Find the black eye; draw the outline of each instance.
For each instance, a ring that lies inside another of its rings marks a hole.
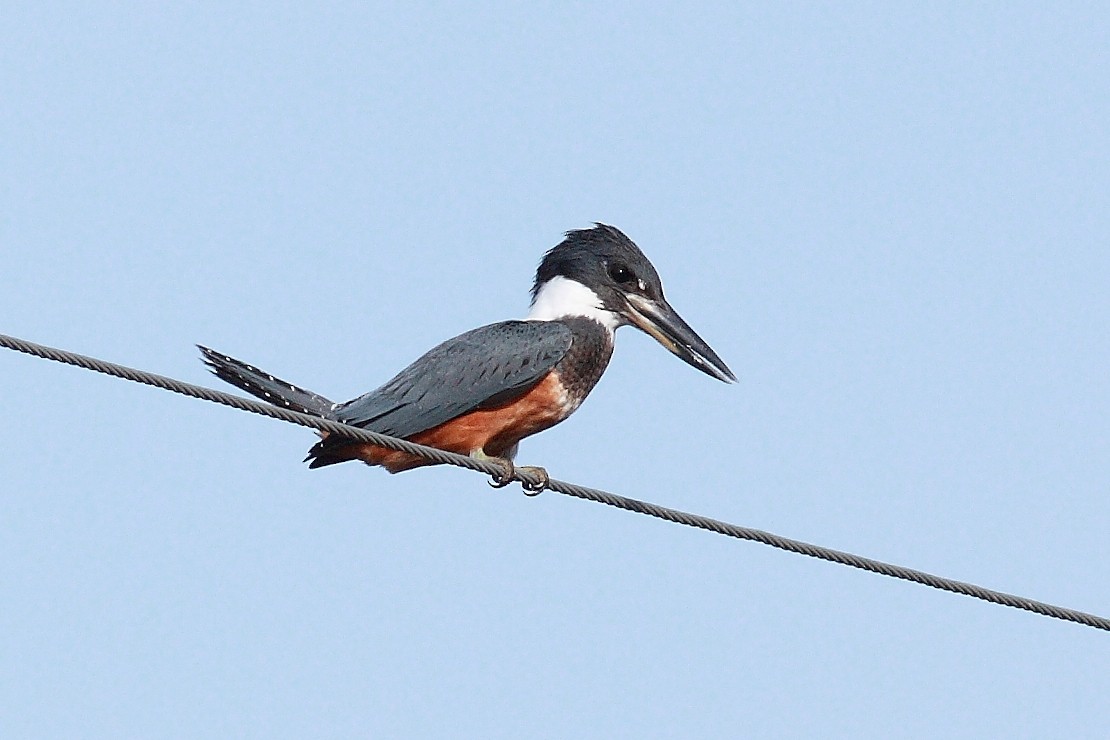
[[[617,263],[609,265],[608,273],[611,278],[618,283],[628,283],[634,279],[634,275],[628,268],[621,264]]]

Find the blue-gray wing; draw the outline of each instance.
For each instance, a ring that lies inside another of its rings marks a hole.
[[[437,426],[468,412],[505,403],[532,388],[564,357],[572,342],[572,332],[563,323],[549,321],[507,321],[478,328],[438,345],[377,390],[337,406],[334,411],[337,420],[377,432],[399,437],[408,437]]]

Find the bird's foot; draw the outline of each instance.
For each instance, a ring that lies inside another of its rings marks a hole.
[[[516,469],[511,459],[507,457],[498,457],[489,455],[479,448],[470,452],[470,457],[479,461],[492,463],[502,468],[502,472],[498,474],[493,474],[489,486],[496,488],[502,488],[507,486],[513,482]]]
[[[501,467],[503,472],[493,475],[489,483],[490,487],[499,488],[505,487],[519,479],[526,495],[533,496],[538,495],[550,485],[550,477],[544,468],[535,466],[515,466],[511,458],[490,456],[479,449],[470,454],[474,459],[492,463]],[[518,478],[518,472],[523,472],[537,478],[538,482],[534,484]]]
[[[502,466],[503,472],[499,474],[494,474],[489,482],[490,486],[496,488],[502,488],[511,484],[514,479],[516,469],[513,462],[507,458],[487,457],[487,461]]]
[[[516,471],[528,473],[539,479],[537,483],[532,483],[522,480],[521,484],[526,495],[531,496],[537,496],[549,487],[550,483],[550,477],[545,468],[537,466],[519,466]]]

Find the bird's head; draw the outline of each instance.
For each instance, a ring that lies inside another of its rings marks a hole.
[[[632,325],[650,335],[671,352],[695,368],[725,382],[733,382],[737,378],[716,353],[678,314],[665,299],[661,281],[655,268],[634,242],[616,228],[599,223],[592,228],[567,232],[565,240],[546,253],[538,269],[532,291],[532,310],[528,318],[549,320],[572,316],[583,316],[593,319],[612,331],[623,325]]]

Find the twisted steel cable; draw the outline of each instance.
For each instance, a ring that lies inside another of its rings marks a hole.
[[[1110,619],[877,560],[670,508],[600,490],[552,479],[547,486],[548,490],[739,539],[754,541],[779,549],[843,565],[1102,630],[1110,631]],[[420,456],[431,461],[459,466],[497,477],[505,472],[500,465],[417,444],[311,415],[290,410],[140,370],[0,334],[0,346],[37,357],[75,366],[222,405]],[[541,483],[541,479],[526,471],[516,471],[515,480],[535,486]]]

